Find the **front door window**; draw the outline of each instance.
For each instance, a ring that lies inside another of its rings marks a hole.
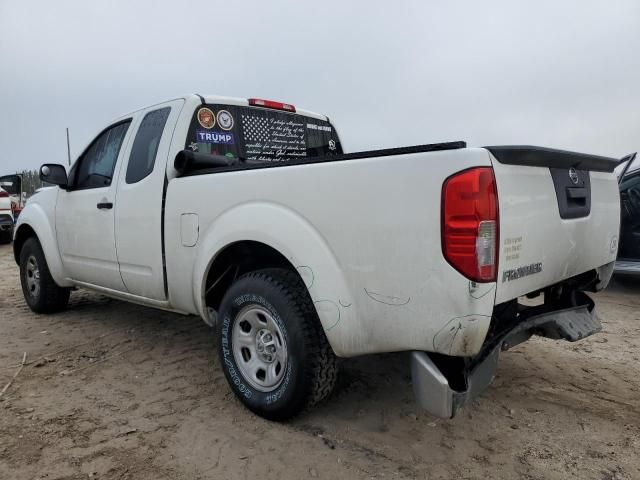
[[[92,143],[77,162],[72,171],[72,186],[74,190],[107,187],[111,184],[116,163],[120,149],[130,123],[130,121],[125,121],[115,125],[102,132]]]

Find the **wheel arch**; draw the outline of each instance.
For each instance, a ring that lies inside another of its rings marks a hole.
[[[17,265],[19,265],[20,261],[20,253],[24,244],[29,238],[34,237],[38,238],[35,230],[31,226],[27,224],[23,224],[17,229],[15,233],[15,237],[13,243],[13,248],[14,258]]]
[[[20,252],[25,242],[30,238],[35,237],[41,245],[50,273],[57,284],[62,287],[68,287],[73,286],[66,278],[61,258],[58,249],[55,233],[45,213],[39,206],[34,204],[25,209],[20,215],[14,236],[13,250],[16,263],[19,264]]]
[[[207,270],[204,285],[205,290],[203,301],[206,306],[217,310],[226,291],[237,277],[246,273],[257,270],[269,268],[283,268],[296,273],[300,280],[304,281],[299,272],[291,262],[276,249],[264,243],[252,240],[240,240],[227,245],[220,250],[211,260]]]

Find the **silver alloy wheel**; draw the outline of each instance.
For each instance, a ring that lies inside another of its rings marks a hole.
[[[27,258],[26,273],[26,282],[28,291],[30,296],[37,298],[40,293],[40,273],[38,265],[35,256],[32,255]]]
[[[239,312],[233,325],[232,338],[232,348],[235,361],[244,379],[254,388],[262,392],[269,392],[275,390],[283,380],[288,361],[286,340],[281,329],[270,312],[260,305],[253,304],[244,308]]]

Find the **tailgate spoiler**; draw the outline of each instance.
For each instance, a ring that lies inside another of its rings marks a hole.
[[[489,146],[485,148],[491,152],[498,162],[503,164],[527,166],[563,168],[568,168],[573,167],[579,170],[585,170],[605,172],[613,172],[616,167],[622,160],[613,158],[534,146]]]

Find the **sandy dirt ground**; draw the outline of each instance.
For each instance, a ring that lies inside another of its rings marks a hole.
[[[328,403],[286,424],[268,423],[245,410],[229,390],[217,362],[212,331],[197,318],[164,313],[80,291],[73,293],[68,311],[49,316],[34,315],[24,303],[10,246],[0,246],[0,389],[13,377],[25,351],[28,362],[0,401],[0,479],[251,479],[351,478],[466,479],[640,479],[640,284],[615,284],[596,298],[605,331],[575,344],[535,339],[504,354],[493,386],[452,421],[437,419],[420,410],[412,399],[407,354],[381,355],[343,361],[338,387]]]

